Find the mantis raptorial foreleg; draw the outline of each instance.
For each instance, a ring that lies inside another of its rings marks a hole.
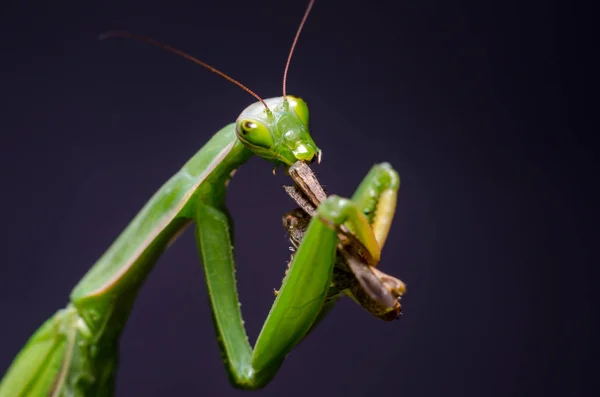
[[[332,278],[332,282],[324,305],[333,304],[344,293],[352,298],[369,312],[379,318],[387,321],[398,319],[401,314],[401,308],[398,300],[406,292],[406,286],[402,281],[381,271],[374,267],[368,266],[365,262],[342,251],[338,252]],[[292,260],[296,249],[306,233],[311,218],[300,207],[285,214],[283,218],[284,227],[290,236],[292,255]],[[276,289],[275,294],[279,293]]]
[[[350,225],[371,256],[379,259],[380,247],[374,236],[371,224],[377,225],[377,218],[364,215],[374,211],[381,211],[381,205],[390,204],[379,199],[398,188],[398,183],[389,183],[398,176],[388,165],[380,165],[365,181],[369,188],[363,188],[356,193],[362,206],[351,200],[332,195],[320,204],[302,237],[281,287],[253,350],[248,342],[239,308],[234,271],[235,267],[231,241],[231,224],[223,203],[216,201],[198,203],[196,214],[196,233],[200,252],[204,266],[214,317],[214,322],[220,345],[231,379],[235,385],[245,388],[261,387],[273,377],[287,354],[303,337],[312,328],[324,307],[331,286],[333,270],[337,260],[337,251],[340,246],[338,235],[343,225]],[[343,290],[360,289],[359,283],[344,285]],[[399,305],[391,305],[387,311],[399,314]],[[363,200],[366,194],[370,194],[371,200]]]
[[[339,248],[333,275],[332,285],[327,299],[332,305],[343,291],[371,313],[384,320],[398,319],[400,313],[399,299],[406,290],[403,282],[367,264],[360,256],[361,246],[356,247],[352,245],[352,240],[346,240]],[[399,177],[388,163],[374,165],[353,196],[352,200],[368,219],[374,232],[381,231],[377,239],[382,248],[386,238],[395,209],[397,193],[399,186]],[[301,207],[284,214],[283,225],[290,237],[294,252],[304,237],[311,218],[315,213],[315,203],[318,204],[327,197],[310,169],[305,164],[297,163],[290,168],[290,172],[298,186],[283,186],[289,194]],[[343,238],[352,237],[344,233]]]

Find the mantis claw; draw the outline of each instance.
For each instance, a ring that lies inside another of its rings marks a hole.
[[[339,225],[331,219],[317,214],[319,220],[328,227],[337,231],[339,240],[337,255],[332,282],[328,296],[335,300],[340,293],[344,292],[368,311],[377,317],[385,321],[390,321],[399,318],[402,313],[399,301],[406,290],[405,284],[400,280],[382,272],[375,267],[377,260],[371,267],[367,249],[355,235],[343,225]],[[327,198],[314,174],[306,164],[298,162],[290,167],[290,174],[296,183],[296,186],[284,186],[285,190],[300,207],[286,213],[283,217],[283,225],[289,235],[291,244],[295,247],[299,246],[318,207],[327,199],[327,206],[335,213],[342,208],[335,205],[338,201],[351,205],[351,200],[338,198],[331,203]],[[385,189],[382,194],[387,193]]]

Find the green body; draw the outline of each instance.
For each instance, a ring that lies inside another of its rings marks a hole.
[[[225,205],[226,187],[233,172],[255,153],[277,165],[289,166],[297,160],[313,161],[321,154],[308,133],[308,110],[302,99],[291,97],[266,99],[268,109],[259,102],[246,109],[236,121],[218,132],[169,180],[162,186],[73,290],[67,307],[54,315],[33,335],[16,358],[0,383],[0,397],[35,396],[112,396],[118,360],[118,341],[140,288],[161,254],[189,224],[195,224],[197,243],[204,268],[217,336],[232,384],[237,387],[251,389],[263,387],[272,379],[288,353],[307,333],[326,309],[323,304],[330,285],[338,241],[338,227],[345,223],[377,259],[380,248],[370,226],[374,221],[370,214],[376,212],[380,196],[397,189],[397,174],[389,167],[376,166],[359,188],[352,201],[332,196],[317,209],[253,349],[248,342],[240,311],[234,271],[232,220]]]

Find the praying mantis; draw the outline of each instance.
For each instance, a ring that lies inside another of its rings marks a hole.
[[[71,292],[69,304],[46,321],[32,336],[14,360],[0,383],[0,397],[31,396],[113,396],[118,361],[118,342],[138,293],[159,257],[189,225],[194,224],[198,248],[203,264],[217,338],[231,384],[242,389],[263,388],[276,375],[286,356],[325,316],[343,292],[372,313],[386,321],[400,316],[398,300],[405,290],[402,282],[375,269],[394,214],[399,183],[398,175],[389,164],[375,165],[350,199],[313,193],[321,186],[305,171],[308,163],[320,163],[322,152],[309,133],[309,111],[305,100],[286,94],[286,76],[295,45],[314,2],[311,0],[294,39],[284,72],[282,97],[263,99],[240,83],[209,65],[180,51],[151,39],[124,32],[112,32],[103,37],[122,36],[146,42],[182,56],[222,76],[254,96],[258,100],[242,111],[237,120],[221,129],[158,190]],[[254,155],[285,169],[296,182],[295,191],[287,191],[302,208],[284,215],[284,225],[290,236],[294,251],[288,269],[254,347],[249,344],[241,315],[236,285],[232,238],[233,220],[225,204],[227,187],[235,171]],[[295,173],[298,168],[306,173]]]

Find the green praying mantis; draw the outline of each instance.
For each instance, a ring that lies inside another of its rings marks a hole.
[[[350,200],[334,195],[326,197],[306,163],[321,162],[321,152],[308,131],[309,113],[307,105],[302,99],[286,94],[286,76],[296,42],[314,2],[311,0],[297,32],[285,67],[282,97],[263,99],[240,83],[196,58],[154,40],[124,32],[109,33],[106,37],[123,36],[147,42],[196,62],[244,89],[258,100],[241,112],[237,120],[221,129],[158,190],[71,292],[68,305],[48,319],[31,337],[12,363],[0,384],[0,397],[35,396],[113,396],[118,362],[118,342],[139,290],[160,256],[189,225],[194,224],[197,242],[204,269],[217,337],[229,378],[233,386],[244,389],[263,388],[275,376],[286,356],[327,314],[339,296],[346,294],[376,316],[387,321],[400,315],[399,297],[404,293],[404,283],[375,269],[394,214],[399,183],[398,174],[386,163],[373,166]],[[227,186],[235,171],[254,154],[285,169],[297,184],[285,190],[301,207],[284,215],[284,225],[290,236],[294,251],[286,274],[254,347],[249,344],[242,319],[236,286],[232,238],[233,221],[225,204]]]

